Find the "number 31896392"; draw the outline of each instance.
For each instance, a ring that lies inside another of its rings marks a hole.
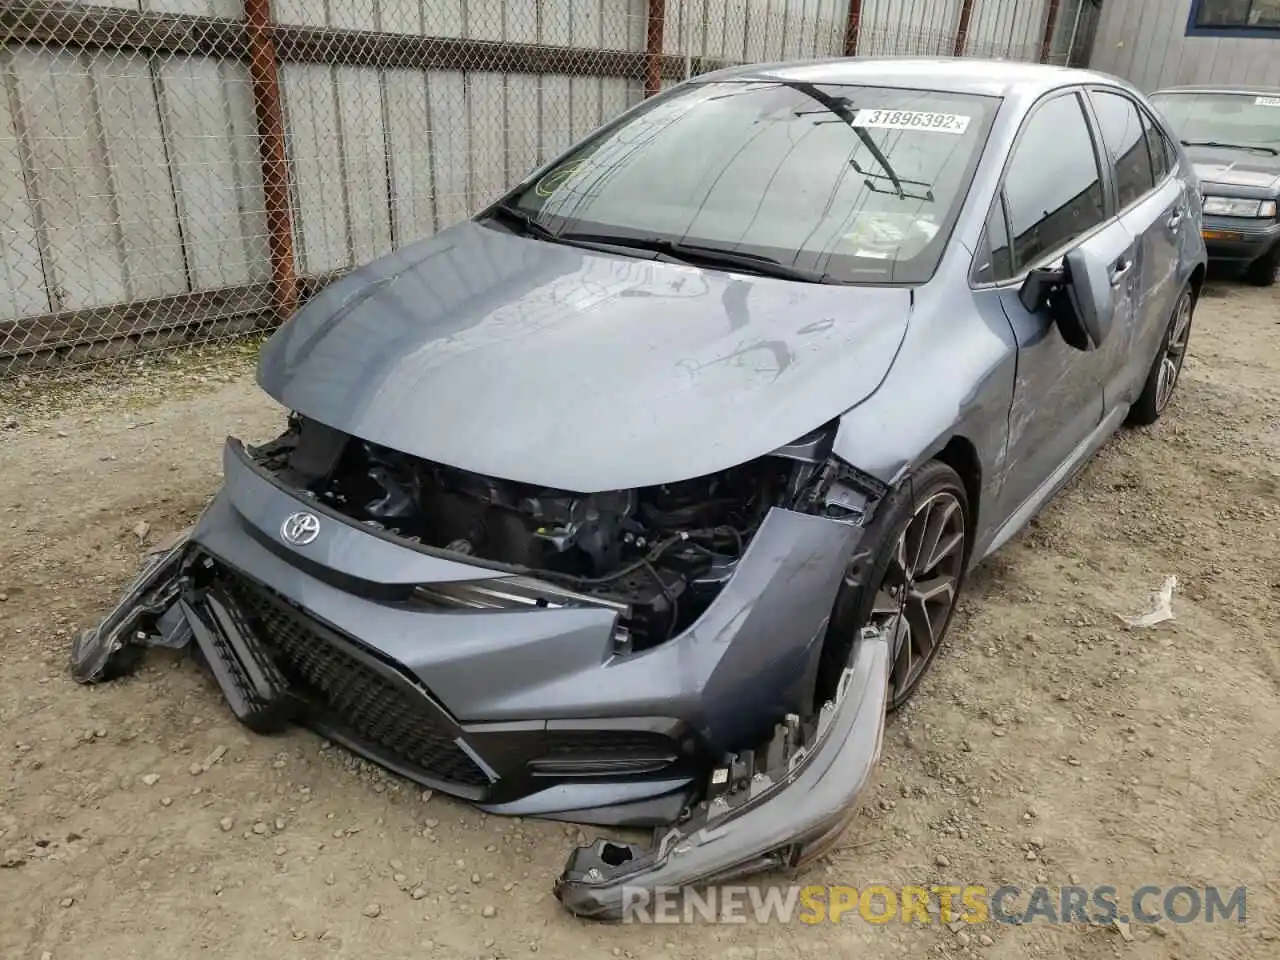
[[[869,128],[875,128],[928,131],[957,135],[965,133],[970,120],[970,116],[936,112],[874,109],[858,110],[854,118],[854,124]]]

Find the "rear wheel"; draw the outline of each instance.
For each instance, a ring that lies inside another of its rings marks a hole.
[[[1194,298],[1191,288],[1187,285],[1180,294],[1142,392],[1130,411],[1126,421],[1130,426],[1143,426],[1152,424],[1161,416],[1170,401],[1179,378],[1188,347],[1194,308]]]
[[[1270,286],[1276,283],[1278,273],[1280,273],[1280,243],[1277,243],[1271,250],[1246,268],[1244,276],[1248,283],[1258,286]]]
[[[951,466],[934,460],[915,473],[881,504],[865,541],[870,545],[852,561],[836,604],[819,678],[821,697],[839,674],[860,627],[869,625],[884,629],[890,640],[892,665],[887,708],[896,709],[909,700],[934,659],[946,635],[963,581],[970,543],[970,509],[963,481]]]

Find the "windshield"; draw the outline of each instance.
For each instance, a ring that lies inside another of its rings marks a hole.
[[[1280,97],[1231,93],[1180,93],[1155,95],[1151,100],[1163,113],[1171,127],[1183,142],[1213,142],[1235,145],[1280,148]]]
[[[773,260],[831,282],[924,282],[933,274],[963,199],[999,101],[991,98],[927,91],[775,81],[707,82],[661,98],[617,127],[600,132],[507,202],[536,223],[570,240],[574,234],[667,242]]]

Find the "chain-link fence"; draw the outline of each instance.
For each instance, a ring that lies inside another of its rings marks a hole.
[[[687,76],[735,63],[845,55],[939,54],[1082,62],[1097,0],[105,0],[0,2],[0,376],[267,331],[333,275],[459,221],[608,118]]]

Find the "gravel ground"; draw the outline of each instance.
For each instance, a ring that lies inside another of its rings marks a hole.
[[[804,882],[1110,884],[1125,892],[1143,884],[1248,885],[1249,923],[1110,926],[991,925],[954,932],[939,924],[595,926],[570,920],[551,897],[550,885],[579,829],[558,824],[491,818],[384,774],[303,731],[265,739],[237,727],[214,688],[189,660],[153,653],[136,677],[96,689],[77,688],[64,673],[70,635],[104,613],[146,548],[187,524],[217,487],[220,440],[229,431],[256,441],[274,434],[283,417],[253,386],[246,350],[207,352],[59,385],[13,382],[0,389],[0,713],[7,773],[0,790],[0,957],[461,957],[570,956],[783,958],[794,956],[1056,958],[1275,958],[1280,949],[1280,643],[1280,296],[1219,284],[1202,301],[1178,398],[1159,426],[1118,436],[1034,525],[974,575],[948,648],[912,705],[890,721],[880,775],[839,851],[804,874]],[[1167,575],[1178,576],[1174,622],[1129,632],[1116,616],[1143,611]]]

